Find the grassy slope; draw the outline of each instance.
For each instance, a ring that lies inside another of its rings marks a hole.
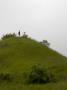
[[[67,90],[67,85],[66,87],[67,81],[66,82],[67,76],[67,58],[50,49],[45,46],[42,45],[35,41],[30,39],[18,38],[12,38],[8,39],[0,41],[0,72],[5,72],[3,73],[10,72],[15,78],[16,79],[12,82],[8,84],[4,83],[1,83],[0,88],[0,90],[13,90],[11,89],[18,90],[44,90],[46,87],[46,90]],[[54,84],[40,85],[33,85],[29,86],[25,85],[22,85],[23,80],[22,75],[23,72],[27,71],[34,65],[36,64],[40,64],[49,71],[53,72],[53,74],[55,74],[56,79],[60,81],[60,82]],[[61,87],[62,84],[62,89]],[[63,81],[64,80],[66,81]]]

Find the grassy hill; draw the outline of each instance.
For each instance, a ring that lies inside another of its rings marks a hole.
[[[0,90],[67,90],[67,85],[66,87],[67,83],[67,58],[63,56],[55,51],[45,46],[34,40],[27,38],[18,37],[14,38],[10,38],[6,39],[0,41],[0,73],[10,73],[13,78],[14,79],[10,82],[2,81],[0,81]],[[50,72],[52,72],[55,77],[57,81],[56,83],[51,83],[40,85],[27,85],[23,83],[24,78],[23,77],[23,73],[29,71],[32,66],[36,65],[37,64],[43,65],[42,66],[43,68]]]

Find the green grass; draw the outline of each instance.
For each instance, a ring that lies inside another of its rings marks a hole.
[[[0,90],[67,90],[67,58],[63,56],[55,51],[45,46],[34,40],[26,38],[7,38],[9,39],[1,40],[0,43],[0,73],[7,73],[7,72],[11,74],[14,78],[12,82],[0,82]],[[29,71],[32,66],[37,65],[35,64],[39,64],[42,65],[44,69],[46,69],[50,72],[51,72],[56,76],[54,77],[58,80],[57,81],[56,83],[52,83],[41,85],[25,85],[23,82],[23,73]]]
[[[61,82],[57,83],[52,83],[44,85],[27,85],[21,84],[23,85],[19,84],[15,84],[13,83],[11,84],[6,84],[8,83],[4,84],[6,83],[0,85],[0,90],[67,90],[67,82]]]

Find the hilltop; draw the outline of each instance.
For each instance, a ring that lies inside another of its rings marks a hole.
[[[55,90],[54,86],[56,86],[56,84],[58,84],[57,87],[58,89],[56,90],[61,90],[58,88],[62,88],[60,87],[62,84],[63,88],[67,86],[63,86],[63,82],[66,83],[67,83],[67,58],[63,56],[54,50],[51,49],[45,45],[42,44],[35,40],[29,38],[17,37],[10,37],[12,38],[3,39],[5,40],[0,40],[0,73],[10,73],[13,77],[14,78],[12,82],[8,83],[9,82],[3,82],[5,83],[2,82],[0,86],[1,89],[0,90],[13,90],[11,89],[16,90],[37,90],[37,89],[39,90],[38,88],[42,88],[40,90],[45,90],[43,89],[47,90]],[[27,71],[29,71],[32,66],[36,65],[37,64],[42,65],[44,69],[45,69],[53,73],[54,74],[57,81],[57,83],[54,83],[52,85],[52,83],[44,85],[41,87],[41,85],[34,86],[32,85],[31,87],[27,86],[23,86],[23,79],[22,74]],[[66,90],[65,88],[64,90]],[[48,87],[49,85],[49,88]],[[52,89],[51,88],[52,88],[54,89]]]

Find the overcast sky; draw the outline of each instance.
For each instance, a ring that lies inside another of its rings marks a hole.
[[[67,56],[67,0],[0,0],[0,35],[2,35],[9,32],[13,32],[17,33],[19,29],[20,29],[22,33],[25,31],[30,36],[40,41],[41,40],[46,39],[51,43],[51,47],[56,50],[62,53],[62,54]]]

